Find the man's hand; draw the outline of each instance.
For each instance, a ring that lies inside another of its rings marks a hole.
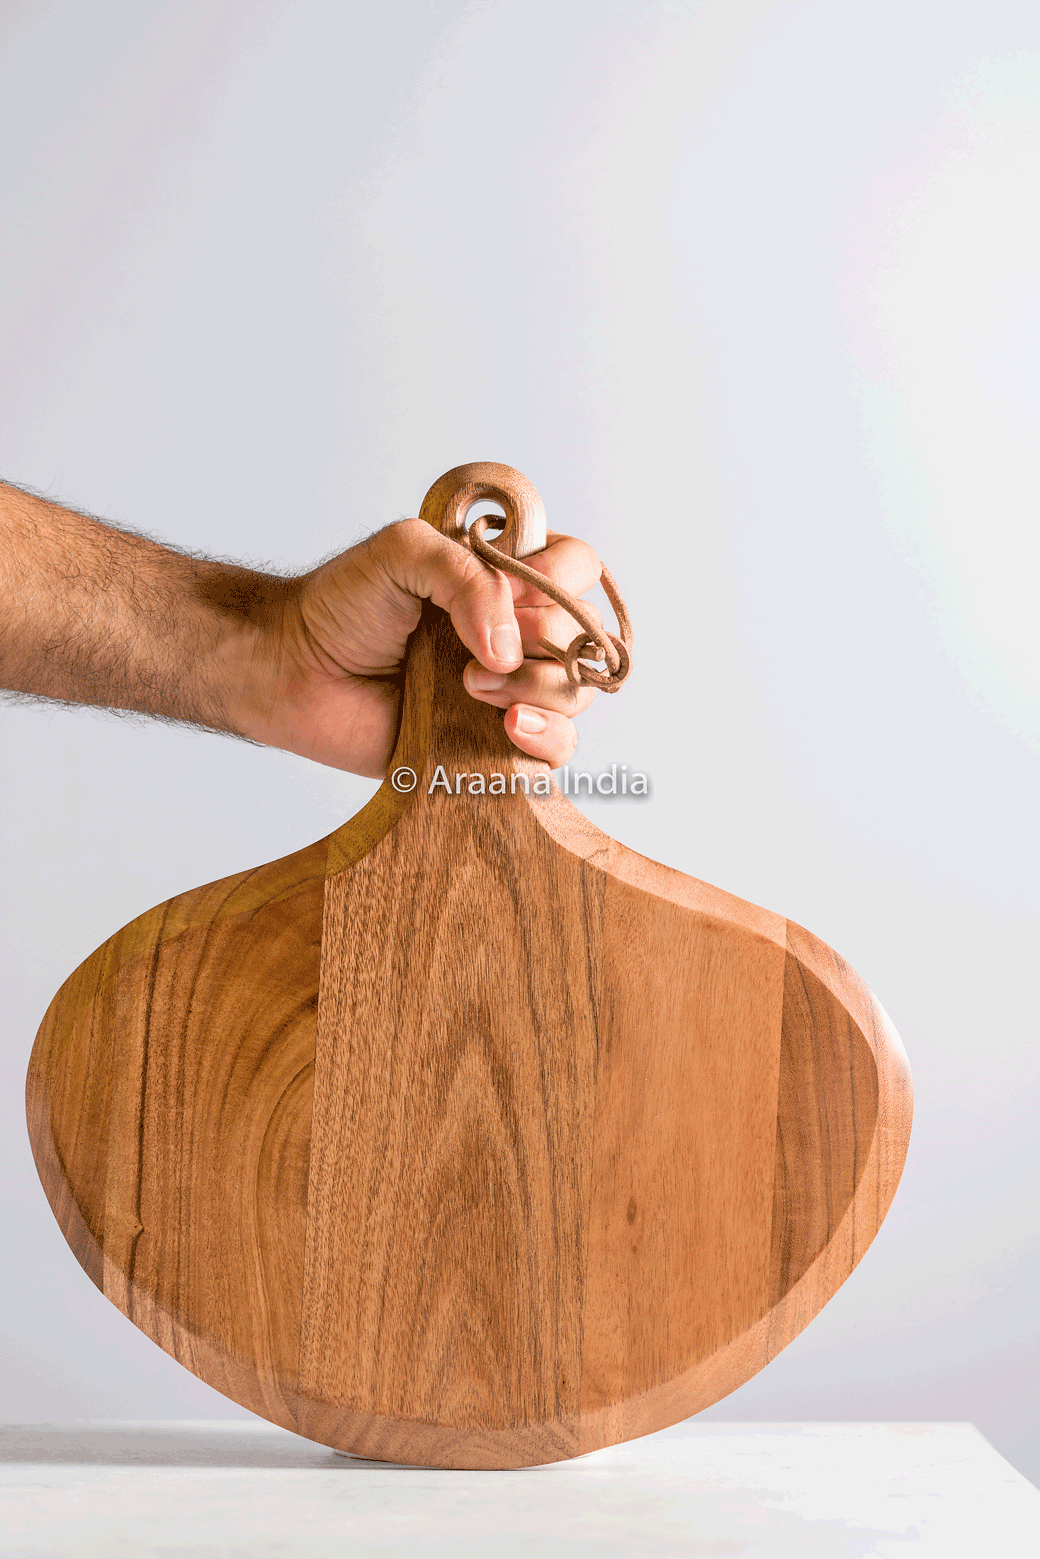
[[[224,730],[369,777],[386,773],[397,725],[399,688],[395,680],[426,598],[448,611],[458,634],[472,654],[463,679],[470,696],[505,710],[505,731],[519,749],[556,767],[568,761],[577,743],[571,719],[591,703],[594,691],[569,685],[563,668],[538,651],[541,636],[565,645],[577,630],[566,612],[525,584],[495,571],[421,520],[400,521],[295,580],[183,554],[0,484],[0,685],[23,694],[136,711]],[[546,549],[525,561],[577,596],[599,580],[599,560],[584,542],[553,534]]]
[[[472,554],[419,519],[396,522],[303,578],[289,596],[279,647],[281,657],[268,716],[247,732],[258,739],[364,775],[382,775],[388,766],[397,722],[398,687],[386,680],[401,668],[408,638],[417,625],[424,598],[449,612],[456,631],[473,656],[464,673],[464,685],[472,697],[506,710],[505,729],[517,748],[558,768],[571,757],[577,742],[571,718],[591,704],[593,690],[569,684],[564,669],[537,647],[540,637],[567,644],[577,628],[566,612],[516,579],[491,570]],[[578,596],[598,581],[600,568],[596,555],[581,541],[552,534],[546,550],[526,560]]]

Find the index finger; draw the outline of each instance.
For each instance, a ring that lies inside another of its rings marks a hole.
[[[522,559],[529,567],[545,576],[572,596],[581,596],[599,582],[601,571],[600,559],[592,547],[581,539],[550,531],[545,549]],[[508,576],[515,608],[545,607],[551,599],[534,587],[512,576]]]

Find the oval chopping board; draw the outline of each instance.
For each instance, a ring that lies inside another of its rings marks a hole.
[[[713,1403],[755,1374],[807,1324],[848,1276],[877,1232],[899,1181],[911,1128],[911,1085],[904,1050],[884,1013],[858,976],[818,938],[781,917],[638,855],[597,830],[504,735],[499,714],[461,691],[464,650],[444,613],[427,605],[410,649],[394,769],[410,767],[418,782],[404,795],[386,781],[365,809],[331,836],[287,858],[177,896],[120,930],[74,973],[51,1003],[34,1048],[27,1082],[28,1125],[40,1177],[59,1225],[88,1276],[131,1321],[194,1373],[246,1408],[316,1441],[371,1458],[446,1467],[511,1467],[556,1461],[658,1429]],[[453,534],[476,498],[498,499],[508,518],[499,546],[521,557],[544,546],[544,515],[535,490],[507,466],[477,465],[450,471],[428,494],[422,517]],[[452,794],[431,785],[438,770],[468,776]]]

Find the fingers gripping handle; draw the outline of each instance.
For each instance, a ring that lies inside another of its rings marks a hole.
[[[421,507],[421,517],[471,550],[486,563],[523,580],[565,608],[583,628],[565,651],[544,638],[538,641],[547,654],[563,664],[573,685],[585,683],[607,692],[618,691],[631,669],[632,628],[625,605],[609,572],[602,568],[601,582],[618,619],[619,635],[609,634],[597,625],[585,604],[518,560],[544,548],[546,541],[546,522],[543,504],[535,488],[519,471],[504,465],[483,462],[454,467],[432,486]],[[485,532],[494,517],[478,517],[467,533],[464,522],[468,510],[480,500],[498,502],[507,513],[503,530],[492,546],[485,539]],[[605,661],[605,671],[588,662]]]

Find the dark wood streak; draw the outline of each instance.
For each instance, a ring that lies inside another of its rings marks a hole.
[[[861,1145],[873,1141],[878,1111],[877,1065],[868,1043],[846,1009],[815,974],[789,953],[785,963],[785,992],[780,1061],[773,1224],[774,1298],[782,1297],[804,1275],[832,1239],[852,1204],[866,1165]],[[844,1087],[833,1086],[836,1078],[844,1079]]]
[[[135,1276],[139,1243],[144,1232],[143,1211],[143,1180],[142,1167],[145,1161],[145,1141],[147,1117],[145,1103],[147,1094],[149,1054],[154,1007],[154,999],[160,959],[160,951],[169,913],[169,905],[162,905],[160,912],[158,934],[148,965],[147,995],[145,1000],[138,1088],[138,1107],[136,1113],[137,1135],[137,1158],[134,1179],[134,1210],[136,1227],[131,1237],[126,1264],[128,1318],[134,1322]]]

